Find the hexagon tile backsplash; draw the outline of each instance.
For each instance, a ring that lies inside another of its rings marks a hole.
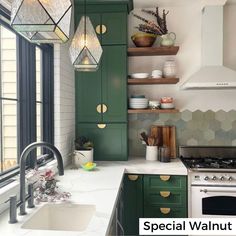
[[[203,112],[199,110],[193,112],[186,110],[179,113],[173,114],[133,114],[129,115],[129,156],[141,156],[145,155],[145,146],[141,143],[139,134],[143,131],[149,133],[151,125],[172,125],[176,126],[177,136],[177,145],[206,145],[217,146],[221,145],[226,146],[236,146],[236,111],[234,110],[227,112],[221,110],[217,112],[210,111]]]

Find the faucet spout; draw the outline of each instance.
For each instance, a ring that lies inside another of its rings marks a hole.
[[[59,175],[64,175],[63,160],[61,155],[57,148],[53,145],[49,143],[45,142],[34,142],[26,147],[23,151],[20,158],[20,203],[21,201],[20,210],[20,215],[24,215],[26,214],[25,207],[25,174],[26,164],[26,160],[30,152],[34,149],[38,147],[44,147],[52,151],[56,158],[58,163],[58,171]]]

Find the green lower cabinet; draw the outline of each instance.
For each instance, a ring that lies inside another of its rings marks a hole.
[[[141,175],[125,175],[124,180],[124,229],[125,235],[139,235],[139,218],[143,217],[143,176]]]
[[[80,136],[85,136],[91,140],[94,144],[94,161],[126,161],[128,157],[127,148],[127,123],[115,124],[91,124],[81,123],[77,125],[77,129],[76,133],[77,137]]]

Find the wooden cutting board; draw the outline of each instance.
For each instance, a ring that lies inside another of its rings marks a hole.
[[[152,136],[158,139],[158,146],[166,146],[170,148],[171,154],[171,158],[176,158],[177,154],[176,139],[176,127],[174,126],[152,126],[151,129],[151,136]]]

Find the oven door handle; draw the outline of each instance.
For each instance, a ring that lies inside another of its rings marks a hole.
[[[236,193],[236,191],[232,191],[228,190],[227,191],[223,190],[212,190],[204,189],[200,189],[200,192],[206,193],[210,192],[208,193]]]

